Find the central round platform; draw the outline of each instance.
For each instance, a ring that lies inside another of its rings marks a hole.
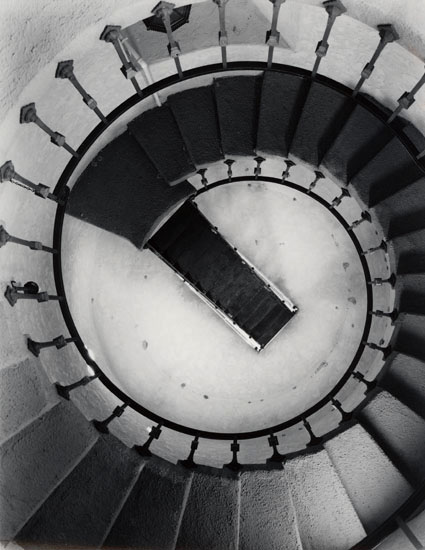
[[[214,188],[198,196],[196,200],[200,210],[228,241],[233,245],[298,307],[298,312],[263,351],[256,352],[209,307],[162,261],[149,250],[140,250],[124,239],[70,216],[65,217],[62,248],[64,281],[70,310],[83,341],[94,353],[98,364],[118,387],[149,410],[172,421],[197,429],[218,432],[245,432],[262,429],[289,420],[315,404],[333,388],[350,366],[361,342],[367,313],[366,283],[361,262],[350,236],[329,209],[308,195],[288,187],[266,182],[236,182]]]

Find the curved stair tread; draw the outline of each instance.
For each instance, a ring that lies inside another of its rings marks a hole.
[[[129,123],[128,128],[131,134],[137,141],[163,178],[169,185],[173,186],[183,181],[188,177],[197,172],[188,152],[176,121],[171,110],[167,104],[162,106],[146,111]]]
[[[214,79],[214,85],[221,138],[222,149],[225,155],[244,155],[251,156],[255,154],[258,122],[258,116],[261,93],[261,77],[253,76],[238,76]]]
[[[296,75],[286,74],[270,71],[265,71],[263,79],[261,92],[256,149],[257,154],[266,154],[279,155],[284,157],[288,155],[289,149],[298,120],[298,113],[303,104],[309,84],[302,78]]]
[[[219,470],[215,471],[204,467],[199,467],[194,470],[190,491],[182,519],[175,550],[220,550],[224,549],[233,550],[238,550],[238,542],[237,537],[239,517],[239,480],[237,475]]]
[[[20,531],[16,539],[23,548],[38,550],[42,544],[91,546],[98,547],[103,541],[118,508],[128,489],[143,465],[143,461],[139,455],[128,448],[112,436],[102,436],[89,452],[37,511]]]
[[[410,232],[393,238],[392,243],[392,249],[395,255],[397,266],[397,273],[402,275],[405,274],[421,273],[425,272],[425,228],[420,230]]]
[[[105,147],[79,178],[70,195],[67,207],[67,213],[75,217],[130,240],[138,249],[143,246],[148,235],[158,219],[178,203],[195,191],[188,181],[172,188],[161,178],[149,159],[130,134],[126,132]]]
[[[262,548],[269,550],[303,550],[298,530],[296,515],[285,471],[281,470],[261,470],[242,472],[240,478],[240,515],[239,538],[239,550],[256,550]]]
[[[409,497],[413,489],[409,483],[397,469],[370,435],[361,425],[357,424],[328,441],[324,445],[355,509],[367,533],[371,532],[380,525],[394,512],[398,509],[399,505]]]
[[[347,550],[364,537],[366,533],[341,481],[326,451],[322,450],[313,454],[302,456],[288,460],[285,466],[295,508],[301,542],[303,550]]]
[[[391,141],[394,135],[391,129],[370,112],[360,105],[357,105],[342,128],[339,134],[329,148],[322,161],[325,167],[337,178],[346,183],[350,182],[354,175],[362,169],[369,161],[375,157],[377,153]]]
[[[60,402],[6,441],[1,447],[0,506],[2,513],[1,540],[10,540],[48,496],[56,486],[80,460],[83,454],[93,445],[97,438],[96,431],[73,404],[66,402]]]
[[[398,468],[415,488],[425,480],[425,462],[423,458],[425,454],[425,420],[391,394],[385,391],[380,391],[358,415],[359,420]]]
[[[381,386],[390,393],[409,407],[419,415],[425,418],[425,362],[418,359],[402,353],[395,353],[388,361],[386,374],[381,381]]]
[[[291,146],[290,152],[308,163],[318,166],[326,151],[354,109],[355,105],[353,101],[335,90],[317,82],[312,82],[296,130]]]
[[[138,478],[102,547],[137,548],[157,548],[163,550],[174,549],[183,510],[190,487],[192,474],[181,467],[177,467],[153,456],[144,467]]]
[[[167,102],[175,118],[189,154],[196,166],[200,168],[214,162],[221,160],[224,156],[221,150],[220,131],[213,87],[211,86],[203,86],[205,87],[193,88],[167,97]]]
[[[395,334],[393,346],[395,350],[412,356],[425,361],[425,348],[424,344],[425,340],[425,316],[407,313],[402,318],[398,328]]]
[[[407,313],[419,315],[425,315],[425,273],[415,273],[413,274],[409,274],[399,275],[397,281],[398,300],[397,309],[402,313]]]

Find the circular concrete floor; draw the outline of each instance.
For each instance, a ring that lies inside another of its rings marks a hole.
[[[303,412],[330,391],[348,368],[360,343],[366,316],[366,285],[359,257],[349,236],[329,210],[307,195],[283,186],[261,182],[240,182],[215,188],[197,197],[198,207],[229,241],[297,305],[299,312],[260,354],[254,350],[186,286],[175,273],[150,251],[137,249],[126,240],[69,216],[65,218],[63,238],[63,273],[71,312],[82,339],[93,352],[100,367],[125,392],[148,409],[178,423],[209,431],[244,432],[275,425]]]

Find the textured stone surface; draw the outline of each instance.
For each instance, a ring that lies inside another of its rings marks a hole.
[[[410,495],[413,489],[370,436],[361,426],[357,424],[326,443],[325,447],[353,505],[367,533],[372,531],[387,519]]]
[[[425,272],[425,229],[415,231],[399,236],[392,240],[392,247],[395,254],[397,265],[397,272],[402,274],[417,273]],[[416,217],[413,213],[412,218]]]
[[[107,146],[88,167],[79,179],[71,193],[67,211],[71,215],[126,238],[139,248],[144,244],[148,234],[155,222],[177,203],[188,196],[192,191],[192,187],[186,182],[174,188],[170,188],[160,176],[146,155],[131,135],[124,133]]]
[[[263,548],[269,550],[302,550],[301,542],[299,537],[296,518],[286,474],[283,470],[269,471],[258,470],[241,473],[240,519],[239,550],[257,550]]]
[[[423,459],[425,452],[425,420],[418,415],[387,392],[383,391],[368,404],[360,413],[360,420],[403,474],[416,486],[425,480],[425,463]]]
[[[314,454],[300,457],[288,461],[285,467],[293,498],[303,550],[347,550],[365,536],[365,532],[353,506],[325,450]]]
[[[69,472],[79,460],[81,456],[97,437],[95,430],[71,403],[61,402],[7,441],[1,446],[0,499],[0,507],[2,515],[1,539],[7,539],[13,536],[55,487]]]
[[[411,408],[418,414],[425,417],[425,363],[413,357],[400,353],[396,353],[389,361],[389,369],[382,381],[383,387]]]
[[[128,548],[168,550],[174,549],[181,516],[190,485],[190,473],[152,457],[143,469],[103,546],[105,548]]]
[[[402,319],[394,344],[396,350],[418,358],[418,359],[425,360],[425,350],[423,342],[425,341],[425,317],[422,315],[405,314]]]
[[[19,364],[0,370],[0,441],[14,433],[24,423],[29,421],[34,418],[49,404],[58,400],[57,394],[47,377],[39,360],[35,358],[28,358]]]
[[[181,93],[169,96],[167,100],[170,107],[176,120],[188,151],[196,166],[200,167],[209,163],[217,161],[223,158],[220,141],[220,132],[213,88],[209,86],[187,90]]]
[[[231,475],[228,476],[222,472],[209,472],[204,470],[204,472],[194,471],[190,491],[180,528],[176,546],[176,550],[238,550],[237,538],[239,515],[239,480]]]
[[[354,108],[353,102],[338,92],[313,81],[307,95],[291,146],[291,153],[311,164],[318,165],[327,148],[335,138]],[[285,95],[281,97],[282,103],[285,103]]]
[[[298,122],[299,110],[304,101],[307,87],[305,81],[298,76],[282,74],[271,72],[265,72],[263,79],[260,103],[256,149],[258,154],[269,154],[287,156],[289,147]]]
[[[146,154],[155,166],[158,171],[162,176],[170,185],[174,185],[182,181],[187,177],[196,172],[195,168],[187,150],[182,136],[176,121],[169,107],[166,105],[147,111],[132,121],[128,126],[130,132],[136,139]]]
[[[215,91],[220,129],[222,149],[226,155],[251,155],[255,153],[259,106],[261,86],[261,80],[257,77],[240,76],[215,79]]]
[[[83,547],[87,545],[100,546],[121,503],[139,472],[143,464],[142,458],[135,452],[129,449],[112,436],[102,436],[95,445],[27,523],[15,538],[24,548],[38,550],[42,544],[67,545],[75,545]]]
[[[405,274],[397,278],[398,292],[398,304],[397,309],[401,312],[416,314],[425,314],[425,273],[416,273],[412,274]]]

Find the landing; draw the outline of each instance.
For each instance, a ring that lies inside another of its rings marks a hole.
[[[64,226],[63,259],[64,280],[72,315],[83,339],[94,352],[99,365],[124,391],[147,408],[171,420],[200,429],[215,431],[250,431],[280,423],[302,412],[331,390],[347,369],[360,343],[366,314],[365,282],[360,261],[349,236],[329,210],[305,194],[270,183],[248,183],[242,182],[215,188],[197,198],[199,208],[226,239],[236,246],[255,266],[298,306],[299,310],[291,321],[260,354],[252,349],[180,280],[176,274],[149,250],[140,251],[126,240],[67,215]]]

